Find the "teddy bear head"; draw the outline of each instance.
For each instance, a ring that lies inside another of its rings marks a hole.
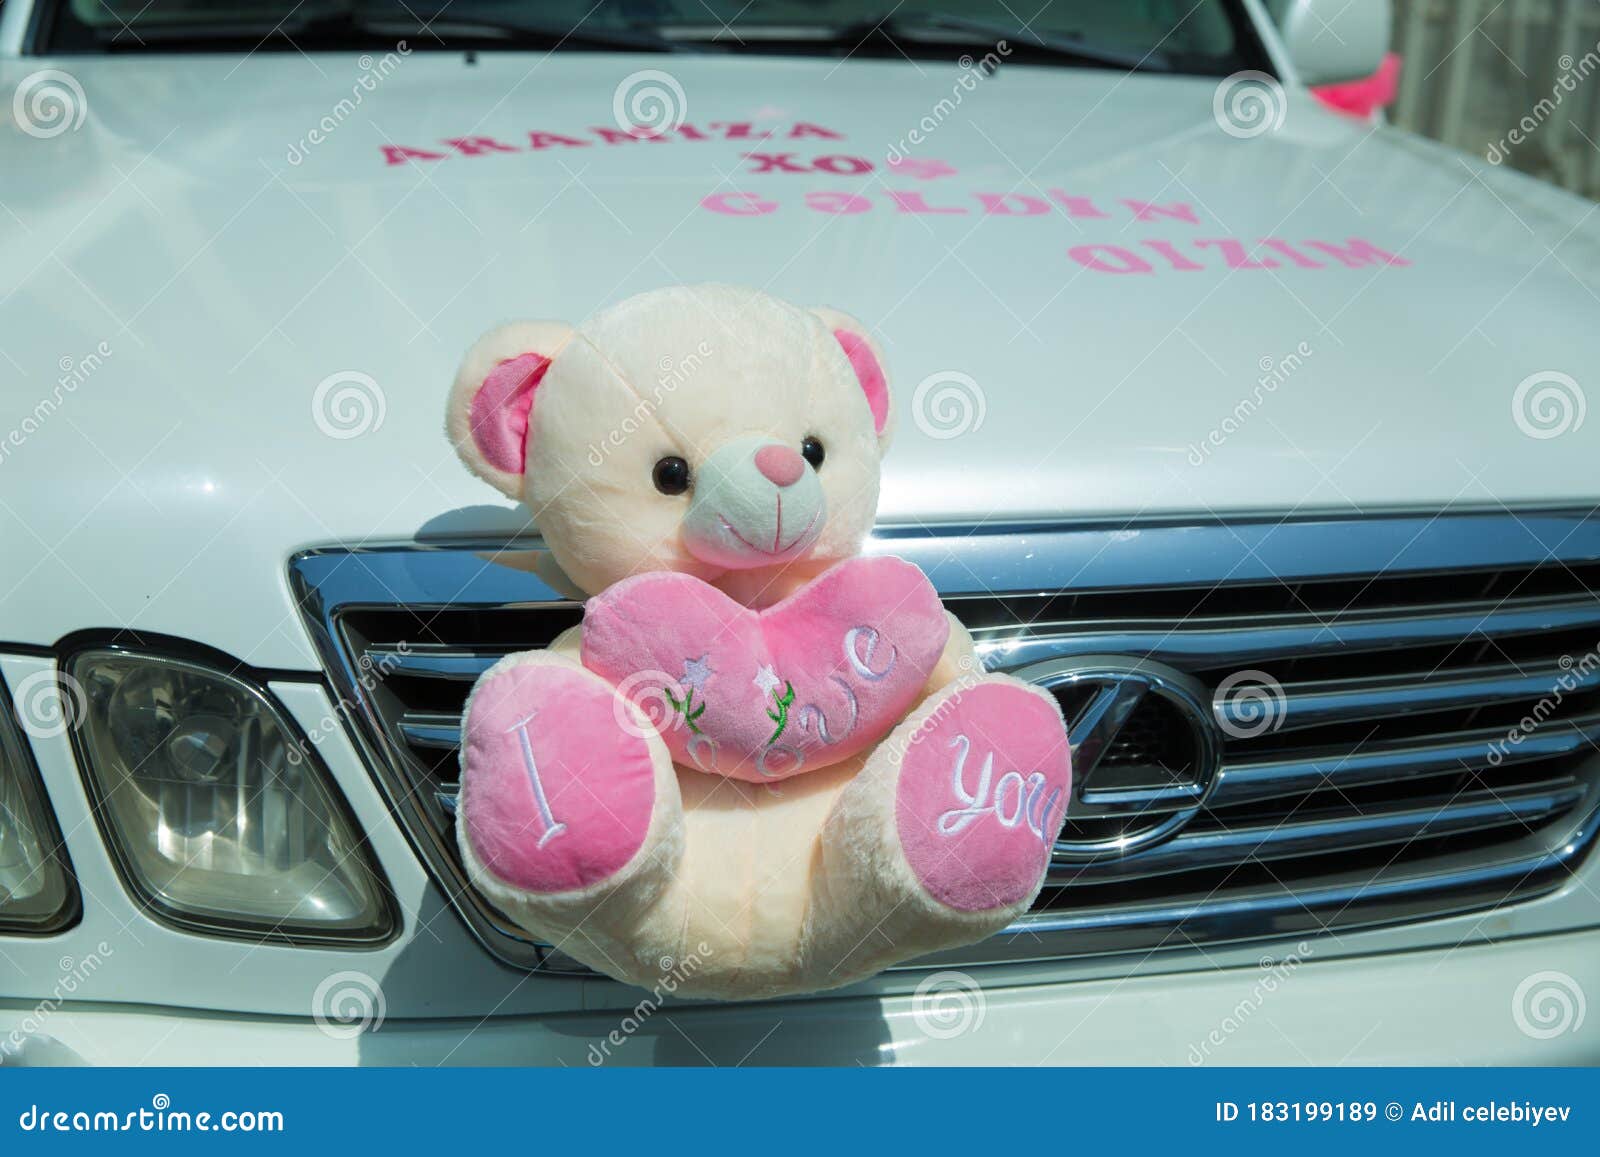
[[[655,571],[684,572],[711,582],[789,568],[809,571],[858,553],[875,516],[882,454],[890,436],[891,403],[881,353],[858,322],[829,309],[802,309],[752,289],[709,285],[665,288],[629,298],[577,327],[555,322],[513,322],[489,332],[468,351],[448,400],[447,433],[467,467],[511,498],[525,500],[555,561],[574,585],[591,595],[630,575]]]

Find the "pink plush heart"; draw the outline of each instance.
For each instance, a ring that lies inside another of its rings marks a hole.
[[[656,722],[676,762],[708,772],[756,782],[780,779],[840,761],[883,738],[913,705],[945,648],[950,626],[935,590],[918,568],[896,557],[846,559],[780,602],[760,612],[745,607],[699,579],[672,572],[646,574],[620,582],[586,603],[581,656],[585,666],[614,683]]]

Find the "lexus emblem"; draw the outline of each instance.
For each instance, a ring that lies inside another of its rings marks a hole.
[[[1124,856],[1161,842],[1176,834],[1200,810],[1218,775],[1222,746],[1206,687],[1194,677],[1155,662],[1120,656],[1082,656],[1037,663],[1011,673],[1052,692],[1063,702],[1072,750],[1072,789],[1065,825],[1054,849],[1057,859],[1088,861]]]

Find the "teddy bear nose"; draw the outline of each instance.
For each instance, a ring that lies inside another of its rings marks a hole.
[[[798,481],[804,473],[805,462],[799,453],[788,447],[776,443],[759,448],[754,457],[755,465],[765,477],[779,487],[787,487]]]

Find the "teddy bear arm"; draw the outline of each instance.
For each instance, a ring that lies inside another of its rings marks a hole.
[[[931,673],[918,698],[918,705],[965,674],[980,673],[982,666],[976,655],[975,645],[968,631],[956,616],[946,610],[946,615],[949,625],[949,633],[945,648]]]
[[[547,650],[553,653],[565,656],[576,662],[581,662],[582,633],[582,623],[573,626],[563,631],[548,645]]]

